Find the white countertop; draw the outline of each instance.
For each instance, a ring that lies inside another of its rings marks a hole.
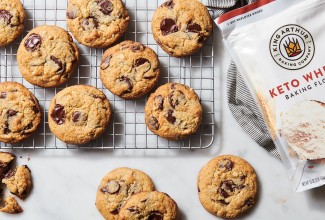
[[[221,109],[221,119],[217,121],[215,141],[210,149],[193,151],[187,150],[87,150],[16,150],[12,152],[17,155],[19,165],[27,164],[32,172],[34,187],[32,192],[25,202],[19,201],[24,210],[22,214],[16,215],[0,214],[0,219],[53,220],[67,219],[72,220],[90,220],[103,219],[97,210],[95,204],[96,191],[102,177],[111,170],[118,167],[125,166],[140,169],[151,176],[158,190],[168,193],[179,205],[180,213],[179,220],[208,220],[218,219],[204,210],[198,199],[196,181],[198,172],[202,166],[215,156],[222,154],[233,154],[244,158],[251,163],[257,172],[259,184],[259,192],[257,204],[252,210],[240,219],[278,219],[324,219],[325,211],[325,188],[320,188],[301,193],[293,192],[281,162],[260,147],[245,134],[233,118],[227,106],[225,85],[226,73],[229,61],[229,57],[222,46],[219,33],[217,33],[216,64],[216,74],[221,77],[221,82],[216,80],[216,93],[222,97],[221,102],[216,102],[216,109]],[[222,84],[222,90],[217,86]]]

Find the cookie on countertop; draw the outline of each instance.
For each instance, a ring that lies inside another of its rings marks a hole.
[[[167,84],[160,86],[155,92],[150,95],[145,107],[145,119],[147,127],[154,133],[161,137],[172,140],[176,140],[183,139],[196,132],[201,123],[202,117],[202,109],[199,98],[194,90],[185,85],[177,83],[167,83]]]
[[[5,206],[0,209],[1,212],[4,212],[10,214],[15,214],[22,213],[23,211],[23,210],[14,197],[10,196],[9,196],[3,201],[5,202]]]
[[[121,208],[132,195],[144,191],[151,191],[155,190],[154,184],[148,175],[138,170],[124,167],[115,169],[107,174],[102,180],[98,188],[96,200],[96,204],[97,208],[104,218],[108,220],[117,220]]]
[[[17,37],[21,35],[24,29],[24,24],[26,15],[20,0],[1,0],[0,3],[0,47],[5,46],[13,42]]]
[[[99,137],[105,130],[108,125],[112,111],[111,111],[110,104],[104,93],[92,86],[84,85],[77,85],[75,86],[68,87],[56,94],[50,103],[48,115],[49,126],[54,135],[62,141],[71,144],[84,144]]]
[[[130,19],[126,8],[121,0],[69,0],[67,11],[67,21],[68,27],[71,32],[78,42],[82,44],[90,47],[101,48],[109,46],[115,42],[123,35],[127,28]]]
[[[201,170],[198,177],[198,192],[200,201],[204,208],[212,214],[219,217],[228,218],[234,218],[245,212],[255,204],[257,191],[257,179],[255,171],[249,163],[243,159],[232,155],[223,155],[210,160]]]
[[[194,53],[203,47],[203,43],[211,34],[213,30],[212,19],[206,7],[198,0],[168,0],[159,7],[154,14],[152,21],[152,30],[154,38],[164,51],[172,56],[179,57],[190,55]]]
[[[20,44],[17,54],[17,60],[20,71],[25,80],[34,85],[42,87],[54,87],[66,83],[71,76],[77,66],[79,59],[79,53],[78,48],[71,37],[68,32],[61,28],[56,26],[49,26],[46,25],[33,28]]]
[[[118,220],[173,220],[177,219],[178,209],[176,202],[170,197],[166,194],[161,192],[154,191],[152,192],[143,192],[133,195],[126,203],[121,210]]]
[[[15,155],[8,152],[0,152],[0,182],[4,176],[10,168],[10,166],[16,157],[15,156]],[[1,198],[1,194],[0,192],[0,196]]]
[[[21,141],[29,137],[32,133],[36,131],[41,121],[41,110],[38,101],[34,95],[25,87],[21,84],[14,82],[4,82],[0,84],[0,141],[7,143],[16,143]]]
[[[101,79],[104,85],[114,94],[126,99],[136,99],[148,93],[156,84],[160,74],[158,57],[154,51],[150,48],[145,46],[140,43],[131,41],[124,41],[107,50],[103,55],[100,73]]]
[[[19,166],[14,169],[15,170],[10,170],[5,176],[2,181],[7,187],[11,193],[17,196],[21,199],[24,200],[29,194],[32,188],[32,183],[31,172],[27,165],[22,165],[24,166]]]

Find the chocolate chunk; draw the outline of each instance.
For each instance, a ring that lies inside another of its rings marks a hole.
[[[163,19],[160,25],[160,29],[161,29],[163,35],[165,36],[178,31],[178,28],[175,21],[173,19],[167,18],[165,19]]]
[[[131,48],[132,52],[136,52],[143,51],[144,50],[144,46],[143,45],[138,43],[134,43],[130,48]]]
[[[241,177],[240,175],[240,180],[242,181],[246,179],[246,175],[242,175]]]
[[[159,96],[156,96],[155,101],[156,101],[158,110],[161,110],[159,111],[163,110],[164,99],[163,98],[161,95],[157,95]]]
[[[155,130],[158,130],[160,125],[159,124],[159,123],[156,117],[152,116],[148,119],[148,123],[151,128]]]
[[[98,5],[100,6],[100,10],[103,14],[108,15],[110,15],[113,10],[113,5],[111,1],[107,0],[103,0],[101,1],[97,1]]]
[[[229,195],[224,189],[220,188],[219,187],[218,192],[222,197],[227,198],[229,197]]]
[[[16,169],[11,169],[5,174],[4,178],[7,179],[15,175],[16,171]]]
[[[171,85],[171,89],[176,89],[176,84],[174,83],[172,84]]]
[[[240,185],[236,187],[238,188],[237,189],[241,190],[241,189],[245,188],[245,185]]]
[[[129,208],[126,209],[132,213],[134,213],[139,214],[140,212],[136,209],[137,208],[133,206]]]
[[[113,180],[112,180],[108,182],[106,186],[101,188],[101,191],[104,193],[114,194],[118,193],[118,192],[120,189],[120,185],[117,181]]]
[[[29,51],[32,52],[39,48],[40,47],[42,42],[41,37],[40,35],[34,33],[30,35],[26,40],[24,44],[25,48]]]
[[[229,203],[224,200],[217,200],[218,203],[220,203],[224,205],[228,205]]]
[[[99,24],[98,20],[94,17],[90,17],[83,19],[82,23],[82,27],[84,31],[90,31],[94,29],[94,28],[97,29]]]
[[[173,9],[175,5],[173,1],[174,0],[169,0],[162,5],[170,9]]]
[[[174,91],[170,93],[168,97],[169,97],[169,102],[172,108],[174,108],[180,104],[184,104],[186,101],[186,99],[184,93],[182,91],[176,90],[178,91]]]
[[[199,33],[199,37],[198,42],[201,43],[199,42],[204,42],[207,38],[203,33]]]
[[[254,202],[253,198],[249,198],[249,199],[245,201],[245,203],[248,207],[252,206],[255,202]]]
[[[39,109],[35,104],[32,108],[32,109],[35,113],[39,113]]]
[[[148,219],[149,220],[163,220],[163,216],[165,216],[163,214],[157,211],[154,211],[150,213]]]
[[[165,117],[169,123],[170,122],[172,124],[174,124],[176,120],[176,117],[173,116],[174,111],[170,109],[168,109],[166,113]]]
[[[127,77],[123,76],[118,80],[121,82],[125,83],[127,86],[127,90],[124,92],[131,92],[133,88],[133,86],[132,81]]]
[[[149,63],[150,64],[149,60],[148,60],[144,58],[140,58],[136,60],[134,66],[134,67],[138,67],[146,63]]]
[[[75,122],[75,123],[79,121],[81,114],[81,112],[77,111],[78,112],[74,112],[72,118],[73,122]]]
[[[12,131],[9,129],[9,125],[7,121],[5,121],[4,126],[5,124],[4,130],[4,134],[8,134]]]
[[[63,124],[65,121],[66,116],[64,108],[65,107],[59,104],[56,104],[51,114],[52,119],[59,125]]]
[[[11,117],[16,115],[17,113],[17,111],[10,109],[7,111],[8,116]]]
[[[5,10],[0,10],[0,19],[3,19],[4,20],[6,24],[10,24],[11,22],[11,18],[13,17],[9,11]]]
[[[118,215],[119,213],[119,209],[117,208],[112,211],[110,213],[114,215]]]
[[[57,58],[56,57],[51,55],[50,58],[51,60],[59,66],[59,69],[57,70],[57,74],[61,74],[65,72],[65,68],[66,69],[64,64]]]
[[[0,97],[0,99],[5,99],[7,97],[7,93],[5,92],[1,92]]]
[[[195,23],[192,23],[188,24],[186,31],[187,32],[189,32],[198,33],[202,31],[202,29],[200,25]]]
[[[105,99],[105,97],[92,94],[90,94],[90,96],[96,99],[106,100]]]
[[[225,189],[230,191],[232,192],[235,190],[233,189],[237,187],[236,186],[232,180],[227,180],[229,181],[224,181],[223,184]]]
[[[103,70],[107,69],[110,65],[110,61],[112,57],[112,55],[108,55],[102,62],[100,68],[101,66],[102,71]]]
[[[224,160],[219,161],[218,166],[220,169],[225,169],[223,170],[228,171],[232,170],[234,164],[231,160],[227,159],[222,159]]]

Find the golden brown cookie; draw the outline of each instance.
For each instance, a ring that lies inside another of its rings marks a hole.
[[[20,0],[1,0],[0,3],[0,47],[5,46],[13,42],[17,37],[21,35],[24,29],[25,16],[25,12],[21,3]]]
[[[112,111],[111,111],[110,104],[104,93],[92,86],[84,85],[77,85],[75,86],[68,87],[56,94],[56,95],[52,100],[50,104],[48,115],[49,126],[54,135],[62,141],[71,144],[84,144],[99,137],[105,130],[108,125]]]
[[[22,213],[23,211],[23,210],[18,203],[14,197],[10,196],[9,196],[3,201],[5,202],[5,206],[0,209],[1,212],[4,212],[10,214],[15,214]]]
[[[190,55],[202,48],[204,42],[211,34],[213,30],[212,20],[206,7],[198,0],[168,0],[159,7],[154,14],[152,21],[152,31],[155,39],[162,49],[172,56],[179,57]]]
[[[154,185],[150,177],[141,171],[124,167],[122,168],[118,168],[108,173],[102,180],[98,188],[96,200],[96,204],[97,208],[104,218],[108,220],[114,220],[118,219],[118,215],[121,209],[126,202],[133,194],[138,193],[144,191],[151,191],[155,190]]]
[[[41,115],[42,115],[40,107],[36,98],[28,89],[21,84],[14,82],[4,82],[0,84],[0,141],[7,143],[16,143],[26,139],[34,132],[36,131],[41,121]]]
[[[127,12],[126,8],[121,0],[69,0],[67,11],[67,21],[68,27],[71,32],[78,42],[84,45],[91,47],[97,47],[101,48],[109,46],[115,42],[123,35],[127,28],[129,20],[130,19]]]
[[[255,171],[249,163],[241,158],[230,155],[224,155],[215,158],[208,162],[201,170],[198,177],[198,190],[199,198],[203,207],[213,215],[224,218],[234,218],[245,212],[255,204],[257,191],[257,179]]]
[[[123,41],[122,43],[118,44],[113,47],[108,49],[104,54],[102,60],[100,74],[103,84],[114,94],[126,99],[136,99],[148,93],[156,84],[160,74],[158,57],[154,51],[150,48],[145,46],[140,43],[131,41]]]
[[[25,79],[32,84],[42,87],[54,87],[66,83],[74,71],[78,63],[79,57],[79,53],[78,48],[67,31],[57,26],[49,26],[45,25],[34,28],[29,33],[23,40],[20,45],[17,54],[17,60],[20,71]]]
[[[157,135],[166,139],[175,140],[183,139],[196,132],[201,123],[202,117],[202,108],[198,97],[194,90],[185,85],[176,83],[168,83],[159,87],[155,92],[150,95],[145,107],[145,120],[148,128]]]

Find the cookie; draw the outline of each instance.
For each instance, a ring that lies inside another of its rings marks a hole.
[[[120,212],[118,220],[173,220],[177,219],[178,208],[176,202],[170,197],[166,194],[161,192],[154,191],[152,192],[143,192],[133,195],[127,202],[123,207]]]
[[[32,188],[32,184],[31,173],[30,169],[25,165],[22,166],[18,167],[17,166],[14,170],[10,170],[5,176],[2,181],[7,187],[11,193],[17,196],[21,199],[24,200],[29,194]]]
[[[154,38],[163,50],[172,56],[179,57],[190,55],[202,48],[204,42],[211,34],[213,30],[212,20],[206,7],[198,0],[169,0],[162,4],[155,12],[152,21],[152,30]]]
[[[41,111],[40,107],[36,98],[27,88],[20,84],[15,82],[4,82],[0,84],[0,141],[7,143],[16,143],[26,139],[34,132],[36,131],[41,121]]]
[[[1,0],[0,3],[0,47],[5,46],[13,42],[17,37],[21,35],[24,29],[24,24],[26,15],[20,0]]]
[[[71,37],[68,32],[61,28],[56,26],[49,26],[45,25],[34,28],[29,33],[23,40],[20,45],[17,54],[17,60],[20,71],[25,80],[34,85],[42,87],[54,87],[66,83],[74,71],[78,63],[79,57],[79,53],[78,48]]]
[[[68,27],[71,32],[78,42],[89,47],[101,48],[109,46],[115,42],[123,35],[127,28],[130,19],[127,11],[122,1],[120,0],[69,0],[69,2],[66,15],[67,15],[67,21]]]
[[[201,170],[198,177],[198,192],[201,203],[207,211],[216,216],[224,218],[234,218],[245,212],[253,206],[256,202],[257,184],[257,179],[256,174],[252,166],[246,161],[238,157],[230,155],[224,155],[215,158],[208,162]]]
[[[1,212],[4,212],[10,214],[15,214],[22,213],[23,211],[23,210],[14,197],[10,196],[9,196],[3,201],[5,202],[5,206],[0,209]]]
[[[145,119],[147,127],[154,133],[161,137],[172,140],[176,140],[183,139],[196,132],[201,123],[202,117],[202,108],[198,97],[194,90],[185,85],[176,83],[168,83],[159,87],[155,92],[150,95],[145,107]]]
[[[148,93],[157,83],[160,74],[158,57],[154,51],[150,48],[145,46],[140,43],[131,41],[125,41],[105,51],[102,60],[100,72],[101,79],[104,85],[114,94],[126,99],[136,99]]]
[[[154,185],[150,177],[141,171],[124,167],[125,168],[118,168],[112,171],[105,176],[102,180],[98,188],[96,200],[96,204],[97,208],[104,218],[108,220],[113,220],[118,219],[118,215],[121,208],[132,195],[144,191],[151,191],[155,190]]]
[[[4,176],[10,168],[10,166],[14,160],[15,159],[15,155],[12,154],[7,152],[0,152],[0,182]],[[1,194],[0,192],[0,196],[1,198]]]
[[[66,88],[58,93],[51,101],[48,114],[48,118],[49,126],[54,135],[62,141],[71,144],[84,144],[99,137],[105,130],[110,120],[111,112],[110,104],[104,93],[92,86],[84,85],[77,85]]]

